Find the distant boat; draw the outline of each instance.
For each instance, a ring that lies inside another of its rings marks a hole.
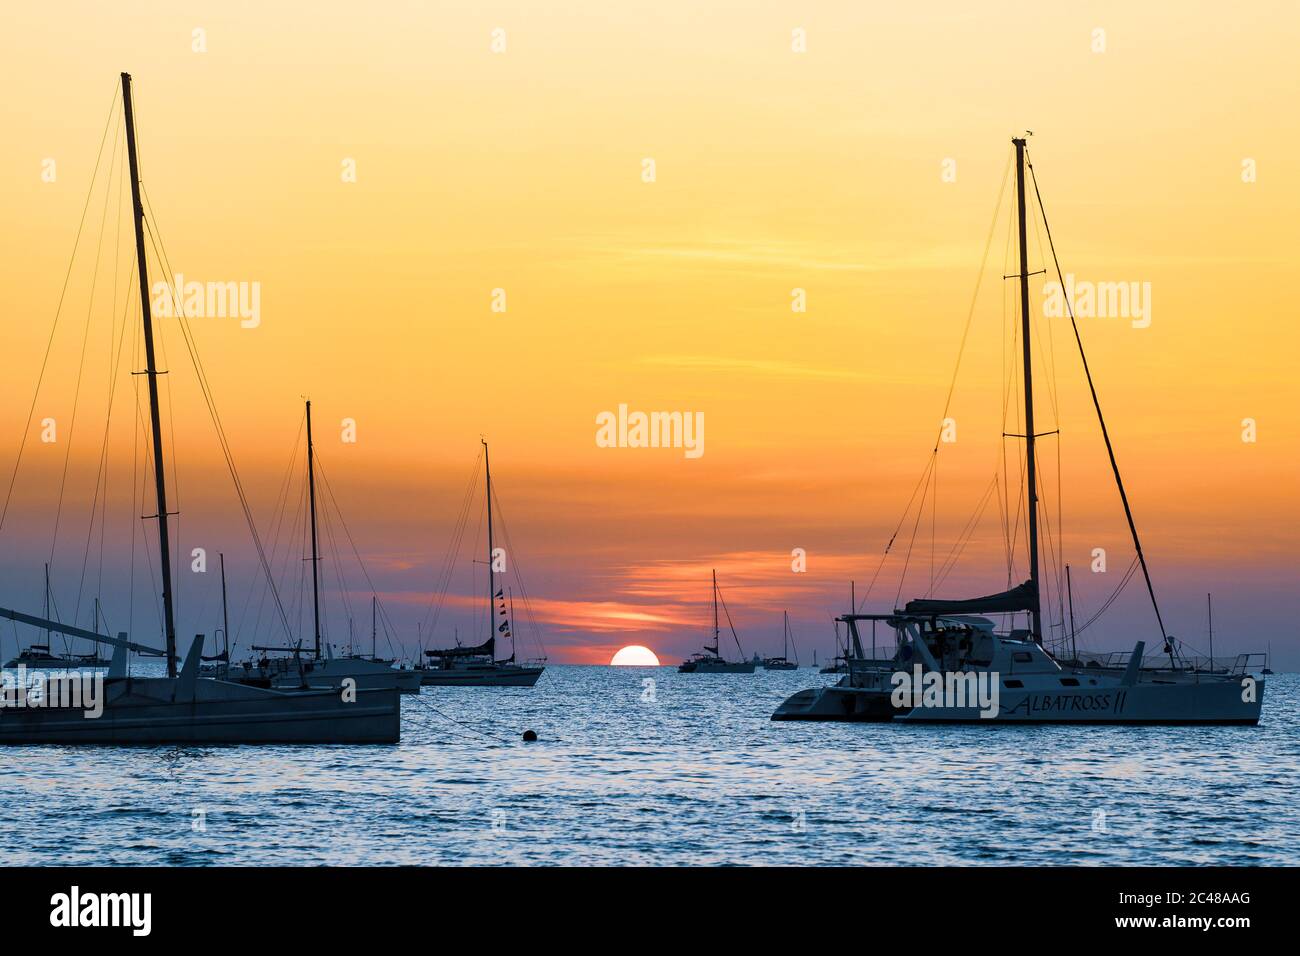
[[[472,647],[455,646],[448,648],[425,650],[426,664],[414,670],[421,684],[428,686],[452,686],[533,687],[544,671],[545,659],[520,663],[516,658],[515,622],[512,598],[508,598],[504,590],[497,587],[494,566],[496,558],[493,525],[493,493],[487,442],[483,441],[486,492],[488,589],[487,596],[488,635],[485,641]],[[511,639],[511,655],[507,658],[495,659],[497,634]]]
[[[60,655],[52,652],[50,644],[49,630],[45,632],[45,644],[33,644],[20,650],[18,655],[4,664],[4,668],[14,668],[21,665],[31,669],[56,670],[107,667],[110,661],[101,657],[95,650],[80,654],[68,652]],[[48,561],[45,565],[45,594],[44,617],[49,618],[51,614],[51,592]],[[100,619],[100,610],[99,599],[94,599],[94,626],[97,631]]]
[[[713,616],[713,644],[704,646],[703,653],[697,652],[681,664],[677,670],[681,673],[754,673],[762,661],[756,656],[748,661],[729,662],[720,655],[719,603],[720,597],[715,570],[712,576]],[[743,650],[723,601],[724,611],[727,617],[730,631],[737,647],[743,658]]]
[[[127,672],[128,652],[158,654],[157,649],[130,641],[125,633],[112,637],[15,610],[0,608],[1,618],[115,648],[107,674],[83,675],[80,680],[102,681],[101,711],[68,705],[76,696],[63,697],[53,705],[7,709],[0,723],[0,743],[15,745],[52,744],[117,744],[270,743],[305,744],[397,743],[400,736],[400,705],[396,689],[358,690],[352,701],[333,690],[284,692],[202,677],[199,673],[204,641],[202,634],[195,637],[178,672],[165,466],[170,453],[163,439],[144,234],[144,215],[129,74],[122,73],[121,84],[131,187],[146,378],[149,401],[159,554],[156,569],[160,576],[167,677],[130,677]],[[19,687],[5,690],[18,696]]]
[[[763,663],[763,667],[767,670],[797,670],[799,666],[797,658],[797,648],[794,662],[788,659],[789,652],[792,642],[788,615],[788,611],[783,611],[783,654],[779,657],[767,658]]]
[[[1260,719],[1267,661],[1264,655],[1238,654],[1231,663],[1211,657],[1204,662],[1183,654],[1174,638],[1165,631],[1136,526],[1068,298],[1066,307],[1136,554],[1133,570],[1141,566],[1167,664],[1155,668],[1145,662],[1146,641],[1138,640],[1131,653],[1119,656],[1078,655],[1073,624],[1061,639],[1070,645],[1065,667],[1045,649],[1039,565],[1039,493],[1033,396],[1026,209],[1026,138],[1015,138],[1019,266],[1020,374],[1023,384],[1023,435],[1004,436],[1024,439],[1025,476],[1023,512],[1027,517],[1028,580],[1005,591],[971,599],[918,598],[887,614],[842,614],[853,641],[855,657],[847,662],[850,672],[835,686],[803,690],[785,700],[772,716],[772,720],[896,720],[906,722],[1255,725]],[[859,623],[883,623],[895,630],[895,653],[891,661],[867,660],[860,650]],[[998,631],[989,616],[1026,614],[1028,628]],[[1064,588],[1073,607],[1067,565]],[[1043,228],[1052,247],[1044,213]]]
[[[315,459],[312,432],[311,401],[306,401],[307,472],[312,575],[313,619],[314,642],[311,657],[304,661],[299,646],[251,646],[261,657],[233,664],[227,658],[210,669],[211,676],[237,683],[288,690],[323,687],[341,688],[344,681],[351,681],[356,689],[377,689],[394,688],[403,693],[419,693],[420,681],[415,672],[394,667],[393,662],[361,657],[334,657],[331,647],[322,643],[319,583],[319,562],[315,476]],[[223,562],[223,604],[224,608],[224,566]]]
[[[841,651],[841,645],[839,627],[839,620],[834,620],[835,632],[835,647],[836,653],[829,663],[821,668],[819,674],[840,674],[848,672],[847,655],[847,650]]]

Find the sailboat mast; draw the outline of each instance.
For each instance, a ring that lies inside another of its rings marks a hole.
[[[314,655],[317,660],[321,658],[321,643],[319,597],[319,567],[316,500],[314,477],[314,449],[311,420],[311,403],[308,399],[306,407],[307,457],[309,493],[310,527],[313,597]]]
[[[718,590],[716,580],[716,568],[712,573],[713,605],[714,629],[714,644],[713,649],[715,654],[720,655],[720,634],[718,610]]]
[[[1213,672],[1214,665],[1213,642],[1212,596],[1207,592],[1207,616],[1209,635],[1209,643],[1210,671]]]
[[[130,74],[123,72],[121,76],[129,167],[133,205],[137,261],[146,362],[146,374],[149,394],[159,542],[160,565],[168,678],[176,678],[176,642],[164,456],[150,298],[144,239],[144,213],[141,195]]]
[[[224,553],[219,552],[219,557],[221,580],[223,626],[223,655],[227,664],[229,663],[229,634],[226,578],[224,568]]]
[[[377,658],[377,596],[372,594],[372,658]]]
[[[1077,664],[1078,660],[1074,613],[1072,595],[1072,589],[1070,573],[1070,567],[1067,563],[1065,569],[1070,621],[1071,657]]]
[[[1031,637],[1036,643],[1042,644],[1041,605],[1039,590],[1038,512],[1033,391],[1032,380],[1031,329],[1029,311],[1029,279],[1026,234],[1025,163],[1026,138],[1015,138],[1017,173],[1017,199],[1021,327],[1024,392],[1028,531],[1029,564],[1030,580],[1033,590],[1031,613]]]
[[[50,617],[50,594],[49,565],[47,561],[44,566],[44,617],[48,620]],[[45,633],[45,642],[47,650],[49,649],[50,637],[50,631],[47,626]]]
[[[494,638],[496,633],[495,592],[493,557],[494,546],[492,512],[492,490],[490,474],[490,466],[488,445],[483,439],[486,488],[488,568],[488,608],[489,638]]]

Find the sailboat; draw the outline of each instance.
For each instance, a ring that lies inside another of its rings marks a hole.
[[[1147,641],[1139,640],[1129,654],[1096,660],[1074,654],[1064,663],[1044,648],[1039,562],[1038,500],[1032,372],[1026,210],[1026,170],[1033,175],[1026,153],[1026,137],[1014,138],[1016,174],[1024,433],[1025,448],[1028,580],[1008,590],[971,599],[915,599],[887,614],[859,614],[856,607],[838,619],[848,627],[855,646],[860,648],[859,627],[863,622],[882,623],[894,629],[896,652],[890,661],[850,659],[848,674],[835,686],[800,691],[783,702],[770,719],[860,721],[1118,724],[1257,724],[1260,718],[1264,691],[1263,655],[1240,654],[1230,663],[1204,664],[1181,653],[1173,637],[1166,633],[1127,496],[1068,297],[1066,304],[1104,442],[1156,620],[1167,665],[1153,668],[1146,658]],[[999,632],[987,615],[1027,615],[1028,628]],[[1055,261],[1054,243],[1043,212],[1044,230]]]
[[[222,679],[259,686],[291,689],[304,686],[341,688],[347,680],[355,687],[368,689],[394,687],[403,693],[419,693],[420,677],[412,671],[395,668],[393,661],[357,656],[334,657],[331,647],[321,641],[320,583],[319,578],[320,559],[318,543],[314,445],[312,435],[311,401],[307,400],[306,405],[307,467],[312,580],[314,642],[311,656],[305,659],[299,646],[253,645],[251,649],[260,653],[260,657],[240,663],[223,662],[212,669],[212,675]]]
[[[788,615],[788,611],[783,611],[783,652],[781,656],[764,659],[763,666],[765,670],[795,670],[799,667],[796,648],[795,661],[790,661],[788,657],[791,643],[791,634]]]
[[[144,209],[138,165],[130,74],[122,73],[121,87],[131,188],[151,434],[165,651],[131,641],[124,632],[112,637],[12,609],[0,608],[0,617],[114,648],[108,672],[65,677],[61,686],[70,693],[43,697],[43,706],[14,706],[27,699],[25,686],[5,687],[5,706],[0,712],[0,743],[18,745],[47,744],[349,743],[396,743],[400,736],[400,708],[396,687],[340,693],[332,689],[281,691],[199,676],[204,637],[197,634],[178,670],[165,464],[168,456],[163,439],[144,233]],[[127,674],[129,652],[165,656],[166,677],[138,677]]]
[[[487,610],[488,632],[486,639],[478,645],[425,650],[426,665],[415,669],[421,684],[429,686],[454,686],[533,687],[544,671],[545,660],[518,662],[514,631],[515,623],[512,598],[496,582],[496,559],[493,518],[493,492],[487,441],[483,441],[486,490],[487,530]],[[495,659],[497,635],[510,638],[511,652],[508,658]]]
[[[56,654],[51,649],[50,631],[46,630],[44,644],[33,644],[21,649],[17,655],[4,664],[5,669],[21,666],[31,669],[59,670],[107,667],[110,661],[102,657],[96,650],[86,653],[72,653]],[[45,565],[45,593],[44,618],[51,618],[51,591],[48,561]],[[99,599],[94,600],[93,626],[97,631],[101,618]]]
[[[754,673],[761,661],[757,658],[735,662],[725,660],[720,654],[719,593],[715,569],[712,574],[713,625],[713,644],[704,646],[703,653],[697,652],[679,665],[678,672],[683,673]],[[743,658],[744,653],[723,601],[723,606],[734,641]]]

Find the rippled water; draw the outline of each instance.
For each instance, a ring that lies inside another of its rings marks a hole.
[[[834,679],[809,670],[738,675],[679,675],[672,669],[550,666],[534,689],[430,688],[404,700],[401,744],[372,747],[8,748],[0,784],[0,835],[7,863],[146,864],[1143,864],[1295,864],[1300,846],[1298,675],[1275,675],[1267,686],[1262,725],[1255,728],[974,727],[771,723],[770,713],[791,691]],[[538,743],[520,742],[525,728],[539,732]]]

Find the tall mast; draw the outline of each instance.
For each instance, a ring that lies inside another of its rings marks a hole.
[[[227,594],[226,581],[224,569],[224,553],[219,552],[219,556],[221,580],[223,627],[223,655],[227,664],[229,663],[229,640]]]
[[[372,659],[377,657],[377,596],[372,594]]]
[[[788,657],[788,642],[789,634],[788,611],[783,611],[783,660]]]
[[[716,568],[712,573],[713,606],[714,628],[714,644],[713,648],[715,655],[720,656],[720,635],[718,611],[718,592],[716,580]]]
[[[1021,326],[1025,421],[1028,535],[1030,581],[1033,589],[1031,616],[1031,637],[1036,643],[1042,644],[1041,605],[1039,589],[1038,528],[1034,411],[1032,379],[1031,328],[1029,313],[1029,280],[1026,233],[1025,166],[1026,138],[1015,138],[1017,173],[1017,197]]]
[[[48,621],[50,618],[50,594],[49,565],[47,561],[44,566],[44,616]],[[50,637],[50,631],[47,626],[45,633],[45,642],[47,650],[49,649]]]
[[[1071,652],[1072,659],[1077,663],[1078,661],[1074,613],[1072,595],[1072,589],[1070,573],[1070,566],[1067,564],[1065,568],[1068,600],[1069,604],[1070,626]]]
[[[494,542],[493,535],[492,508],[492,490],[490,474],[490,466],[488,446],[485,440],[481,440],[484,448],[484,454],[486,487],[488,567],[488,604],[489,638],[495,638],[496,633],[495,591],[493,559]]]
[[[320,630],[318,554],[317,517],[314,476],[314,448],[311,421],[311,403],[308,399],[306,406],[307,454],[309,493],[310,527],[313,595],[314,655],[317,660],[321,658],[321,634]]]
[[[144,237],[144,213],[141,197],[130,75],[124,71],[121,75],[129,167],[133,205],[137,261],[149,398],[159,541],[160,563],[168,678],[176,678],[176,643],[164,457],[153,331]]]
[[[1210,671],[1213,672],[1214,663],[1213,646],[1213,630],[1212,607],[1212,598],[1210,593],[1207,593],[1207,616],[1209,632],[1209,643]]]

